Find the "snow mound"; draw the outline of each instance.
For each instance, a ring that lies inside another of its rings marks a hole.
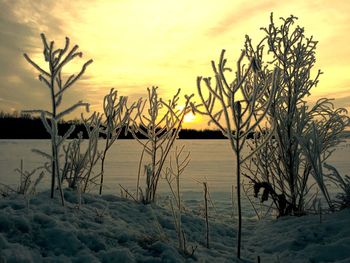
[[[62,207],[58,199],[50,200],[48,192],[40,193],[31,199],[29,206],[22,196],[13,196],[0,200],[0,262],[191,262],[256,262],[259,255],[262,262],[350,262],[350,210],[345,210],[335,214],[323,216],[321,223],[318,216],[290,217],[272,221],[244,220],[243,225],[243,248],[242,253],[244,260],[240,261],[235,258],[236,235],[234,222],[227,224],[214,219],[210,219],[210,249],[205,248],[205,224],[204,219],[189,212],[183,214],[182,223],[187,239],[188,246],[197,246],[194,256],[190,257],[181,254],[177,248],[178,243],[171,210],[153,205],[143,205],[111,195],[99,196],[84,194],[82,198],[83,203],[79,208],[75,192],[65,190],[66,207]]]

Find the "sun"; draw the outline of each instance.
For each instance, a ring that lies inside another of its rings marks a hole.
[[[183,122],[186,123],[190,123],[194,122],[194,121],[196,117],[192,112],[191,110],[190,112],[189,112],[186,114],[185,114]],[[177,109],[180,111],[182,111],[184,107],[185,106],[177,106]]]
[[[184,117],[184,122],[187,123],[192,123],[195,119],[195,115],[191,112],[187,113]]]

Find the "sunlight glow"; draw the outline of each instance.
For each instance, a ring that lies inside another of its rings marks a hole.
[[[184,117],[184,122],[187,123],[191,123],[195,120],[196,116],[191,112],[187,113]]]
[[[13,18],[16,23],[29,26],[33,29],[29,38],[30,43],[19,43],[25,47],[23,51],[16,50],[20,59],[20,65],[29,75],[30,69],[21,56],[21,52],[26,52],[40,64],[42,57],[42,45],[39,35],[43,31],[50,40],[55,40],[55,47],[63,45],[65,36],[69,36],[72,44],[78,44],[85,57],[80,62],[93,58],[94,62],[88,69],[78,88],[72,89],[71,100],[75,100],[78,93],[82,99],[92,104],[92,110],[101,111],[102,100],[112,87],[117,89],[119,95],[128,96],[131,102],[147,95],[146,88],[154,85],[159,86],[159,97],[169,98],[181,87],[181,96],[194,93],[196,101],[199,101],[196,90],[196,76],[214,76],[211,67],[211,60],[217,61],[222,49],[227,49],[228,66],[234,69],[244,43],[245,35],[249,35],[255,44],[261,40],[263,34],[260,28],[268,25],[270,14],[273,10],[276,19],[293,14],[299,18],[298,24],[304,27],[307,36],[313,35],[315,40],[319,41],[316,57],[315,71],[320,68],[325,74],[321,76],[319,86],[312,90],[312,101],[322,96],[344,98],[349,96],[350,71],[349,56],[350,58],[349,38],[345,33],[350,31],[350,1],[331,2],[327,1],[308,1],[298,0],[287,3],[275,0],[258,1],[222,0],[219,5],[216,1],[185,0],[173,1],[153,0],[149,1],[123,0],[118,1],[102,0],[87,2],[80,0],[75,1],[63,0],[59,3],[45,4],[13,4]],[[16,101],[24,108],[32,108],[35,103],[27,100],[18,101],[17,91],[5,96],[3,91],[0,96],[10,101]],[[185,122],[201,128],[209,128],[203,119],[187,115]],[[14,84],[23,89],[21,81],[11,77],[4,85],[12,88]],[[39,94],[36,101],[43,101]],[[73,72],[75,65],[71,66]]]

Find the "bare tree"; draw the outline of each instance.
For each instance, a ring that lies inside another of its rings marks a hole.
[[[44,48],[43,54],[45,61],[48,65],[48,69],[42,68],[25,54],[24,55],[25,59],[39,72],[39,79],[50,91],[51,111],[39,110],[34,110],[24,111],[27,113],[36,114],[40,114],[41,119],[47,131],[51,137],[51,154],[36,150],[36,152],[50,159],[51,161],[51,198],[54,198],[55,180],[56,176],[61,196],[62,205],[64,205],[64,199],[61,181],[61,176],[59,162],[59,154],[63,141],[68,138],[75,128],[74,125],[62,136],[59,135],[58,128],[58,123],[63,117],[80,107],[85,107],[87,111],[89,104],[80,101],[69,107],[59,112],[58,109],[62,101],[63,94],[83,75],[88,65],[92,63],[92,59],[85,62],[78,74],[73,74],[64,80],[62,71],[64,66],[77,57],[82,57],[82,52],[78,52],[78,46],[74,45],[70,51],[69,46],[70,42],[68,37],[66,37],[65,47],[56,49],[54,47],[54,41],[48,42],[44,34],[42,32],[41,36]],[[49,119],[50,123],[46,120]]]

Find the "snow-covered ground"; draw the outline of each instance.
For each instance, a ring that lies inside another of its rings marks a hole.
[[[186,235],[188,247],[197,247],[192,258],[181,255],[177,249],[177,238],[171,211],[167,208],[154,205],[145,205],[111,195],[99,196],[88,194],[82,196],[82,205],[78,207],[78,199],[75,192],[66,190],[65,195],[67,202],[66,207],[62,207],[58,199],[51,200],[47,191],[32,197],[28,205],[23,196],[13,196],[0,200],[0,262],[193,262],[241,262],[235,259],[236,234],[234,218],[220,218],[220,211],[210,219],[210,248],[205,248],[205,223],[203,217],[190,207],[183,213],[182,225]],[[268,219],[260,220],[245,218],[243,222],[243,239],[242,262],[256,262],[259,255],[261,262],[350,262],[350,210],[344,210],[333,214],[296,217],[288,217],[275,220]]]

